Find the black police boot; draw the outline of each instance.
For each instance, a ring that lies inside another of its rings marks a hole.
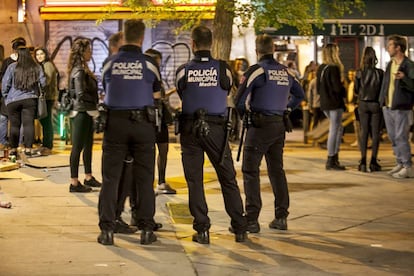
[[[367,172],[366,162],[366,158],[361,158],[360,162],[359,160],[358,170],[362,172]]]
[[[114,233],[131,234],[132,234],[138,231],[138,229],[137,227],[128,225],[127,223],[122,220],[122,218],[117,218],[115,222],[115,224]]]
[[[142,230],[141,233],[140,239],[140,243],[146,245],[150,244],[156,241],[157,239],[156,235],[154,234],[152,230]]]
[[[209,244],[210,242],[209,235],[209,231],[207,230],[203,231],[201,231],[194,234],[193,233],[192,240],[192,241],[197,242],[201,244]]]
[[[259,225],[258,221],[248,221],[247,224],[247,231],[250,233],[259,233],[260,231],[260,223]]]
[[[242,232],[240,233],[235,233],[235,241],[238,242],[245,242],[247,239],[247,232]]]
[[[113,245],[114,243],[113,237],[114,233],[113,231],[109,230],[101,230],[101,232],[97,239],[98,243],[105,245]]]
[[[287,230],[287,219],[285,218],[276,218],[270,223],[269,224],[269,228],[280,230]]]
[[[377,171],[381,171],[381,167],[378,163],[377,161],[379,161],[375,158],[371,158],[370,166],[368,167],[370,167],[370,171],[372,172]]]

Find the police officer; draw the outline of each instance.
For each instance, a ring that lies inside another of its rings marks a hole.
[[[236,242],[243,242],[247,239],[246,230],[246,222],[243,212],[243,205],[238,186],[235,178],[236,174],[228,143],[225,139],[225,118],[227,110],[226,99],[232,84],[232,76],[229,66],[224,62],[212,58],[210,51],[212,43],[212,33],[210,29],[204,26],[198,26],[193,29],[191,36],[192,42],[192,50],[195,56],[190,62],[179,67],[176,73],[176,83],[177,91],[182,101],[182,113],[180,117],[180,139],[184,172],[189,191],[189,207],[193,218],[193,229],[197,231],[193,236],[192,240],[202,244],[210,243],[209,236],[210,220],[203,187],[203,174],[204,152],[205,152],[216,170],[223,194],[226,210],[231,219],[231,225],[234,230]],[[221,160],[221,154],[224,149],[225,158]]]
[[[124,33],[125,45],[121,47],[119,53],[112,58],[106,65],[102,73],[106,84],[106,93],[104,101],[107,110],[106,114],[107,118],[100,122],[105,122],[103,146],[102,166],[103,184],[100,192],[98,205],[99,213],[99,226],[102,232],[98,237],[98,242],[105,245],[112,245],[116,216],[118,190],[121,180],[124,166],[123,162],[129,154],[132,158],[133,174],[133,184],[136,188],[139,205],[137,209],[137,219],[142,226],[140,244],[150,244],[157,240],[153,230],[154,226],[155,198],[153,189],[155,158],[155,122],[154,99],[160,99],[161,78],[157,65],[153,59],[143,54],[141,48],[144,37],[145,29],[144,23],[139,20],[127,20],[124,24]],[[102,111],[101,119],[105,115]]]
[[[288,111],[297,107],[304,97],[304,92],[300,84],[288,71],[287,67],[277,62],[273,57],[273,42],[271,37],[266,35],[259,35],[256,39],[256,52],[259,60],[258,64],[251,66],[244,75],[236,97],[236,106],[240,114],[244,116],[249,116],[252,125],[248,127],[244,146],[242,168],[246,201],[246,213],[249,233],[257,233],[261,230],[258,219],[262,204],[260,192],[260,168],[261,159],[265,156],[268,172],[274,195],[275,219],[269,224],[270,228],[286,230],[287,226],[286,219],[288,215],[289,199],[287,182],[283,166],[283,151],[286,127],[288,127]]]

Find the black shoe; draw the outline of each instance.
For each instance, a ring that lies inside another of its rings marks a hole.
[[[150,230],[142,230],[141,233],[140,243],[143,244],[147,245],[152,243],[156,241],[157,239],[156,235]]]
[[[245,232],[241,232],[243,233],[235,233],[235,241],[238,242],[245,242],[247,239],[247,233]]]
[[[362,172],[367,172],[367,168],[365,159],[361,159],[358,166],[358,170]]]
[[[170,187],[169,184],[165,183],[160,183],[162,184],[158,184],[158,186],[156,190],[156,194],[176,194],[176,190]]]
[[[269,228],[281,230],[287,230],[287,222],[286,218],[276,218],[270,223],[269,224]]]
[[[115,222],[115,224],[114,233],[131,234],[132,234],[138,231],[137,227],[131,226],[127,224],[127,223],[122,220],[122,218],[118,218]]]
[[[250,233],[259,233],[260,231],[260,223],[259,225],[258,221],[248,221],[247,226],[247,231]]]
[[[98,188],[102,186],[102,184],[93,177],[89,180],[84,179],[86,180],[84,180],[84,185],[86,185],[90,187],[98,187]]]
[[[381,167],[378,163],[377,161],[379,160],[375,159],[371,159],[370,165],[369,168],[370,166],[370,171],[373,172],[377,171],[381,171],[382,168]]]
[[[92,191],[92,188],[88,186],[82,185],[78,180],[78,184],[75,186],[71,184],[70,183],[70,187],[69,191],[72,193],[74,192],[77,193],[87,193]]]
[[[137,223],[134,225],[138,227],[138,230],[143,230],[144,228],[142,224],[138,224],[135,219],[136,218],[131,218],[131,225],[133,225],[132,222],[133,222]],[[157,231],[163,227],[164,226],[160,223],[154,222],[153,231]]]
[[[209,244],[210,242],[209,235],[209,231],[207,230],[203,231],[201,231],[194,234],[193,233],[192,240],[193,241],[202,244]]]
[[[113,237],[114,232],[113,231],[105,230],[101,230],[101,232],[97,239],[98,243],[105,245],[112,245],[114,244]]]

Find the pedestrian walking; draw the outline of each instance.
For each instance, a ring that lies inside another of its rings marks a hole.
[[[413,123],[414,87],[414,63],[404,54],[407,48],[407,42],[405,38],[399,35],[390,35],[387,40],[387,50],[391,58],[391,60],[386,68],[380,94],[380,105],[382,106],[383,114],[388,136],[391,141],[394,154],[396,157],[396,166],[387,173],[396,178],[409,178],[414,177],[414,172],[412,166],[412,157],[409,137],[410,127]]]
[[[244,118],[246,128],[246,121],[251,123],[247,128],[243,156],[242,167],[246,205],[247,229],[251,234],[260,232],[259,216],[262,206],[260,187],[260,165],[264,155],[268,173],[274,196],[274,219],[268,226],[273,229],[286,230],[289,204],[289,195],[287,182],[283,165],[283,150],[285,142],[285,132],[290,131],[288,121],[289,112],[298,106],[304,98],[304,92],[299,82],[286,66],[279,63],[273,58],[274,46],[272,38],[267,35],[259,35],[256,39],[256,51],[259,62],[250,67],[244,75],[244,80],[238,90],[236,104],[238,111]]]
[[[103,75],[106,85],[106,92],[104,100],[105,107],[101,109],[99,129],[104,131],[102,166],[103,185],[100,192],[98,205],[100,234],[97,241],[104,245],[113,245],[119,187],[124,170],[124,161],[129,156],[131,157],[133,177],[133,184],[137,193],[137,217],[138,223],[141,227],[140,244],[150,244],[156,241],[157,237],[153,232],[154,227],[155,197],[153,188],[155,159],[155,116],[154,99],[160,99],[161,80],[157,64],[152,58],[142,53],[142,44],[144,39],[145,25],[141,20],[125,20],[124,27],[124,35],[125,45],[121,46],[118,53],[108,61],[103,70]]]
[[[208,214],[208,208],[205,196],[203,182],[203,175],[204,153],[206,153],[217,173],[224,199],[226,211],[231,218],[231,226],[235,234],[235,242],[243,242],[247,239],[246,228],[246,221],[244,214],[242,201],[236,179],[236,174],[230,150],[226,136],[226,120],[227,108],[227,97],[232,85],[232,71],[225,61],[216,60],[211,56],[212,34],[211,30],[204,26],[197,26],[192,31],[191,36],[192,42],[191,46],[194,56],[192,60],[178,68],[176,74],[176,83],[177,91],[182,102],[182,113],[179,120],[180,139],[184,172],[189,191],[189,208],[193,218],[193,229],[197,231],[192,237],[193,241],[203,244],[210,244],[209,231],[211,224]]]

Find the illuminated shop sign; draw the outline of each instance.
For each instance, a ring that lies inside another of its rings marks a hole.
[[[104,6],[111,5],[122,6],[122,0],[44,0],[44,6],[47,7],[59,6],[64,7],[87,6]],[[177,5],[188,6],[210,6],[215,4],[217,0],[177,0],[173,3]],[[152,0],[154,5],[163,5],[167,3],[171,2],[171,0]]]

